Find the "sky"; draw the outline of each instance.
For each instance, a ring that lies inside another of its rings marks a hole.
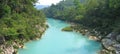
[[[49,5],[50,7],[51,4],[55,4],[60,2],[62,0],[39,0],[37,4],[36,2],[36,5]]]

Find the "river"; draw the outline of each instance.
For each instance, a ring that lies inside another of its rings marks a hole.
[[[101,48],[100,43],[92,40],[90,40],[86,37],[79,33],[73,32],[69,32],[61,31],[61,29],[67,26],[70,26],[70,24],[66,23],[66,22],[54,19],[48,18],[47,20],[49,27],[45,32],[40,40],[36,40],[25,43],[25,48],[23,49],[19,49],[18,52],[20,54],[97,54],[97,53]]]

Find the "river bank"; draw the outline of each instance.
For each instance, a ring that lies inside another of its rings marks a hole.
[[[101,36],[100,32],[96,31],[94,30],[96,29],[91,29],[86,27],[74,22],[66,21],[67,23],[71,24],[70,28],[71,26],[73,30],[71,30],[79,33],[82,33],[83,35],[88,37],[90,41],[91,40],[94,40],[100,42],[102,47],[102,50],[99,51],[98,54],[120,54],[120,33],[116,32],[114,32],[110,31],[112,32],[106,35],[104,35],[102,34]],[[60,20],[62,20],[61,18]],[[64,19],[63,21],[65,21]]]
[[[7,38],[3,37],[0,37],[0,54],[18,54],[18,49],[21,48],[25,48],[24,43],[28,42],[32,40],[36,40],[40,39],[42,35],[48,27],[46,23],[42,23],[44,24],[44,26],[36,25],[36,29],[40,30],[38,31],[39,32],[35,34],[38,36],[36,36],[31,39],[29,39],[29,40],[24,38],[20,39],[11,40],[9,41],[5,39]]]
[[[108,36],[103,36],[98,32],[93,29],[89,29],[83,26],[73,23],[71,24],[75,24],[71,27],[75,30],[73,31],[75,31],[79,33],[81,33],[86,36],[89,36],[87,37],[91,40],[93,40],[101,42],[102,47],[103,49],[98,53],[101,54],[120,54],[120,34],[117,32],[112,32],[107,35]]]
[[[90,41],[91,40],[94,40],[100,42],[102,47],[102,50],[99,51],[98,54],[120,54],[120,48],[119,50],[120,46],[120,33],[114,32],[112,32],[107,35],[103,35],[103,33],[101,36],[100,32],[95,31],[95,29],[90,29],[84,26],[82,26],[79,24],[73,22],[62,20],[64,21],[72,25],[69,27],[72,27],[73,30],[71,30],[79,33],[82,33],[83,35],[88,37]],[[58,19],[61,20],[63,19]]]

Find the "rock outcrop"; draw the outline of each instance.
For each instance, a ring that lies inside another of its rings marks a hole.
[[[12,45],[9,46],[5,45],[1,45],[0,48],[2,50],[1,54],[13,54],[15,50]]]
[[[101,54],[120,54],[120,41],[119,43],[120,39],[120,34],[113,32],[109,34],[109,35],[104,38],[103,38],[101,42],[104,48],[101,52]]]

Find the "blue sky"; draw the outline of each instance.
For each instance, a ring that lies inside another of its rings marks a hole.
[[[62,0],[39,0],[37,4],[36,2],[36,5],[49,5],[50,7],[51,4],[55,4],[60,2]]]

